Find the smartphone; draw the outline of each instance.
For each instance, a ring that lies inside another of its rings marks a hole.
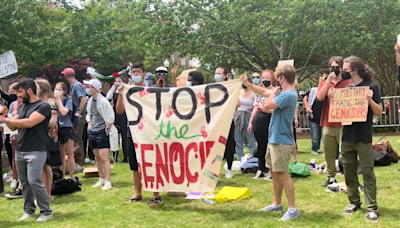
[[[400,33],[397,37],[397,44],[400,44]]]

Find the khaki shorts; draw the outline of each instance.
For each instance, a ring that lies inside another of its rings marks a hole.
[[[265,158],[266,160],[266,166],[271,170],[274,172],[288,172],[289,168],[290,158],[291,152],[292,154],[293,145],[277,144],[268,144],[268,146]]]

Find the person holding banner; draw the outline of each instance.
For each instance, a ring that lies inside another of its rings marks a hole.
[[[256,150],[257,146],[257,142],[254,135],[253,131],[248,132],[247,130],[252,113],[255,94],[243,84],[243,88],[239,97],[240,105],[237,109],[234,115],[235,128],[235,132],[236,152],[238,161],[241,161],[243,154],[244,136],[245,134],[249,144],[249,151],[252,157]],[[249,83],[253,83],[251,76],[247,76]]]
[[[88,81],[84,81],[84,85],[86,86],[86,93],[91,97],[88,102],[86,120],[89,124],[88,129],[88,134],[90,146],[91,147],[96,158],[96,162],[100,179],[92,188],[103,186],[102,191],[108,190],[113,187],[110,180],[111,176],[111,167],[108,155],[110,147],[109,132],[115,120],[115,118],[113,110],[107,99],[101,94],[102,83],[96,79],[92,79]]]
[[[274,192],[274,199],[272,204],[264,208],[260,209],[260,211],[282,211],[282,193],[284,188],[288,202],[288,210],[279,221],[286,221],[294,219],[298,217],[299,213],[295,205],[295,201],[294,184],[288,173],[290,158],[294,144],[294,140],[292,128],[297,102],[297,94],[294,85],[296,74],[296,69],[292,66],[286,65],[276,67],[276,73],[280,87],[274,88],[264,105],[264,109],[268,110],[273,109],[273,113],[271,119],[269,127],[269,142],[266,157],[267,166],[270,170],[272,177]],[[243,85],[248,86],[248,83],[243,80]]]
[[[366,95],[366,102],[368,102],[368,113],[365,122],[354,122],[349,125],[345,125],[343,129],[342,142],[342,151],[345,181],[347,186],[347,193],[350,204],[344,211],[345,214],[351,214],[361,209],[361,202],[358,188],[359,184],[357,171],[358,167],[358,159],[359,157],[364,183],[364,192],[367,211],[366,217],[370,220],[374,221],[378,220],[378,206],[376,198],[377,190],[375,173],[374,172],[374,161],[372,144],[373,124],[373,115],[380,116],[382,112],[382,108],[380,90],[379,86],[371,80],[375,72],[358,57],[354,56],[350,56],[344,60],[342,76],[346,78],[351,77],[352,87],[369,87],[369,91]]]
[[[224,157],[227,161],[227,168],[225,176],[225,178],[230,179],[234,177],[234,175],[232,171],[232,166],[234,158],[236,144],[234,134],[235,136],[235,125],[233,119],[232,120],[232,121],[229,133],[228,138],[225,149]],[[215,74],[214,79],[216,83],[220,82],[227,81],[230,79],[229,78],[226,71],[224,67],[219,67],[215,70]]]
[[[133,172],[134,194],[131,198],[126,201],[126,203],[134,203],[143,201],[142,193],[141,178],[138,165],[136,154],[135,146],[132,137],[131,131],[128,124],[127,135],[127,143],[128,159],[130,168]],[[136,63],[131,66],[131,76],[135,86],[143,86],[146,73],[144,65],[141,63]],[[117,89],[118,93],[118,97],[116,105],[116,113],[120,115],[125,113],[125,107],[123,101],[123,92],[124,84],[121,84]],[[151,201],[148,204],[150,207],[159,205],[163,202],[159,192],[153,192],[153,196]]]
[[[268,144],[268,139],[269,135],[268,130],[273,110],[272,109],[266,110],[264,108],[265,100],[270,96],[277,84],[277,79],[275,73],[271,70],[263,70],[261,77],[262,87],[255,85],[257,84],[249,85],[248,88],[257,94],[253,105],[254,107],[250,120],[248,130],[250,132],[254,132],[258,145],[256,157],[258,158],[258,170],[254,179],[258,179],[264,177],[264,171],[266,170],[266,166],[265,155],[267,150]],[[253,80],[254,80],[260,77],[259,73],[253,73]],[[270,180],[273,178],[269,175],[264,180]]]
[[[336,157],[339,147],[342,135],[343,128],[341,123],[333,123],[329,122],[330,97],[328,95],[329,91],[335,88],[344,88],[348,86],[351,82],[348,78],[344,78],[341,73],[341,71],[343,64],[343,58],[339,56],[334,56],[330,59],[329,63],[331,71],[326,80],[319,83],[317,95],[317,100],[324,102],[323,110],[322,112],[320,126],[323,127],[323,137],[325,157],[327,167],[328,179],[321,187],[326,187],[331,184],[337,182],[335,178],[337,172],[335,163],[336,161]]]

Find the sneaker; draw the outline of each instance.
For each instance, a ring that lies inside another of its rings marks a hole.
[[[328,180],[322,185],[319,187],[328,187],[326,186],[330,185],[334,183],[337,183],[336,178],[335,180],[331,182],[329,177]]]
[[[272,179],[272,175],[271,177],[270,172],[267,177],[264,178],[264,180],[268,180],[271,181]]]
[[[17,221],[22,221],[28,219],[29,219],[29,218],[34,216],[34,214],[32,214],[24,213],[20,219]]]
[[[112,185],[110,181],[106,181],[105,180],[104,185],[102,189],[104,191],[108,190],[113,187],[112,186]]]
[[[232,179],[234,176],[233,172],[231,170],[227,170],[226,173],[225,178],[230,179]]]
[[[105,180],[101,178],[100,178],[98,182],[94,185],[93,184],[92,188],[96,188],[104,185],[105,184]]]
[[[350,205],[346,208],[345,209],[344,214],[347,215],[351,215],[351,214],[356,212],[357,211],[361,209],[360,205],[356,205],[352,204]]]
[[[87,164],[91,162],[92,161],[88,158],[87,157],[84,161],[85,164]]]
[[[259,179],[263,177],[264,177],[263,171],[262,170],[258,170],[256,173],[256,176],[252,178],[255,179]]]
[[[268,206],[263,208],[258,211],[283,211],[283,206],[280,206],[270,205]]]
[[[318,155],[319,155],[318,151],[315,151],[313,150],[312,149],[311,154]]]
[[[286,221],[296,219],[299,215],[299,213],[297,209],[296,210],[294,213],[289,213],[291,212],[287,211],[286,212],[279,221]]]
[[[7,183],[12,181],[13,180],[12,177],[11,173],[7,173],[3,174],[3,181]]]
[[[372,211],[368,212],[366,214],[367,219],[371,221],[377,221],[378,219],[378,214],[376,212]]]
[[[12,199],[23,198],[22,190],[21,189],[17,189],[17,190],[10,194],[6,194],[5,197],[9,199]]]
[[[10,188],[15,189],[17,187],[18,183],[18,181],[14,179],[14,180],[11,181]]]
[[[53,214],[49,214],[51,215],[40,215],[40,217],[35,221],[38,222],[45,222],[49,220],[53,219]]]
[[[96,165],[96,161],[94,160],[90,160],[90,164],[94,165],[95,163]]]

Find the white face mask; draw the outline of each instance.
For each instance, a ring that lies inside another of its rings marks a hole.
[[[192,86],[192,82],[191,81],[187,81],[186,85],[187,87],[191,87]]]
[[[132,81],[135,83],[140,83],[142,81],[142,77],[140,76],[131,76]]]
[[[60,97],[62,94],[62,92],[58,90],[56,90],[55,89],[54,94],[58,94]]]

